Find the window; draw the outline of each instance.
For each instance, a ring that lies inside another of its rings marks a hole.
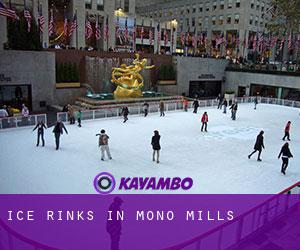
[[[193,5],[193,9],[192,12],[195,13],[196,13],[196,5]]]
[[[195,17],[192,17],[192,27],[196,26],[195,25]]]
[[[228,0],[228,9],[231,9],[232,7],[232,0]]]
[[[203,4],[200,4],[199,7],[199,12],[203,12]]]
[[[240,6],[240,0],[236,0],[236,8],[239,8]]]
[[[224,19],[223,15],[220,15],[219,18],[219,25],[223,25],[224,21],[223,19]]]
[[[186,18],[186,26],[189,27],[190,26],[190,22],[189,18]]]
[[[264,12],[265,7],[265,3],[262,3],[261,10],[261,12]]]
[[[250,18],[249,24],[252,25],[253,25],[253,15],[251,15]]]
[[[216,10],[217,8],[217,2],[218,1],[214,0],[213,5],[213,10]]]
[[[209,18],[207,17],[205,17],[205,25],[206,29],[208,26]]]
[[[258,11],[260,8],[260,3],[261,2],[257,1],[256,10]]]
[[[202,18],[199,17],[198,20],[198,26],[202,27]]]
[[[224,0],[222,0],[220,3],[220,9],[223,10],[224,8]]]
[[[189,14],[190,12],[189,6],[187,6],[186,13]]]
[[[104,9],[104,0],[97,0],[97,10],[99,11],[103,11]]]
[[[255,21],[255,26],[258,26],[258,18],[259,20],[258,16],[256,16]]]
[[[129,0],[124,0],[124,12],[128,13],[129,11]]]
[[[235,24],[239,24],[239,14],[235,14],[234,22]]]
[[[231,24],[231,19],[232,19],[231,15],[228,15],[227,18],[227,24]]]
[[[263,27],[263,22],[261,21],[260,23],[260,27]]]
[[[206,11],[209,12],[210,8],[209,4],[210,6],[210,3],[208,1],[206,4]]]
[[[251,0],[251,9],[254,9],[254,0]]]
[[[212,18],[212,25],[216,25],[216,17],[214,15]]]
[[[87,9],[91,9],[92,8],[92,4],[91,0],[85,0],[85,8]]]
[[[181,9],[180,14],[183,15],[184,13],[184,7],[181,7]]]

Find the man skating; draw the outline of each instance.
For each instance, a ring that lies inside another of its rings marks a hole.
[[[289,160],[289,158],[292,158],[293,156],[291,152],[290,151],[289,147],[289,143],[286,142],[281,149],[280,154],[279,152],[278,159],[279,159],[282,154],[282,163],[281,174],[282,172],[285,176],[286,174],[286,172],[285,172],[288,166]]]
[[[286,137],[289,142],[290,140],[290,133],[291,121],[288,121],[285,127],[284,132],[285,134],[283,138],[281,139],[284,141],[285,141]]]
[[[165,112],[165,105],[163,101],[161,100],[159,104],[160,116],[160,117],[164,117],[165,115],[164,110]]]
[[[104,129],[102,129],[100,134],[96,134],[96,136],[99,136],[99,141],[98,146],[100,147],[101,153],[101,160],[104,161],[105,155],[105,151],[107,155],[110,160],[112,159],[109,148],[108,143],[109,136],[106,134]]]
[[[40,136],[42,140],[42,144],[43,148],[45,146],[44,135],[44,129],[48,129],[47,128],[43,122],[41,121],[40,120],[33,130],[34,132],[37,128],[38,129],[37,132],[37,142],[36,146],[38,147],[39,146],[40,138]]]
[[[222,107],[222,98],[220,93],[217,98],[218,104],[217,109],[221,109]]]
[[[63,133],[63,129],[68,135],[68,132],[64,125],[61,121],[57,121],[56,125],[54,127],[53,132],[55,136],[56,148],[57,151],[59,149],[60,141],[60,137]]]
[[[153,161],[155,161],[158,163],[159,163],[159,158],[160,154],[159,154],[161,149],[160,142],[160,136],[158,131],[156,129],[154,132],[154,136],[152,138],[151,143],[153,150]],[[156,160],[155,159],[155,155],[157,155],[157,156]]]
[[[262,161],[260,157],[261,155],[262,149],[265,149],[264,144],[264,136],[263,138],[264,131],[260,131],[259,135],[257,136],[256,141],[254,146],[254,150],[249,156],[248,154],[248,159],[250,159],[252,155],[258,151],[258,156],[257,161]]]
[[[254,100],[254,110],[256,110],[258,102],[258,96],[256,96]]]
[[[195,99],[193,103],[193,107],[194,109],[193,113],[197,114],[197,111],[199,107],[199,103],[197,99]]]
[[[230,106],[232,117],[231,115],[232,120],[236,120],[236,115],[238,107],[238,106],[237,102],[234,102],[231,107]]]
[[[149,105],[146,101],[143,105],[144,115],[144,117],[147,117],[149,110]]]
[[[208,116],[207,112],[204,112],[204,114],[202,116],[201,120],[202,124],[201,131],[202,133],[204,128],[205,132],[207,132],[207,126],[208,120]]]
[[[126,122],[128,119],[129,110],[127,106],[124,106],[122,109],[121,115],[122,114],[124,119],[123,123],[127,123]]]

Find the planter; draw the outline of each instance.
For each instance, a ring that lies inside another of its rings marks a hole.
[[[232,102],[235,98],[235,94],[227,94],[225,93],[224,97],[225,97],[227,101],[232,100]]]
[[[176,85],[176,80],[158,80],[157,83],[159,85]]]

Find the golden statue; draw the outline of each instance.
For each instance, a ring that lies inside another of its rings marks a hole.
[[[135,54],[136,58],[134,60],[132,65],[127,66],[126,64],[122,64],[119,68],[113,68],[111,81],[117,85],[116,91],[115,89],[114,94],[115,99],[126,98],[131,98],[142,97],[142,92],[141,90],[144,85],[144,81],[143,78],[139,72],[144,69],[152,69],[155,65],[147,66],[146,67],[147,59],[139,60],[139,54]]]

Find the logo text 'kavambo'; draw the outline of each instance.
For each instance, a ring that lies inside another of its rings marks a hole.
[[[181,189],[182,190],[188,190],[192,188],[193,184],[193,179],[189,177],[184,178],[176,177],[170,178],[172,177],[159,177],[161,178],[155,177],[121,177],[120,182],[117,189],[120,190],[168,190],[172,191]],[[99,174],[94,178],[94,186],[97,192],[101,194],[109,194],[117,187],[117,183],[113,175],[107,172],[103,172]]]
[[[141,177],[135,177],[131,178],[127,177],[122,177],[120,182],[119,189],[120,190],[177,190],[181,189],[184,190],[188,190],[193,186],[193,182],[192,178],[187,177],[187,178],[182,179],[179,177],[169,178]]]

